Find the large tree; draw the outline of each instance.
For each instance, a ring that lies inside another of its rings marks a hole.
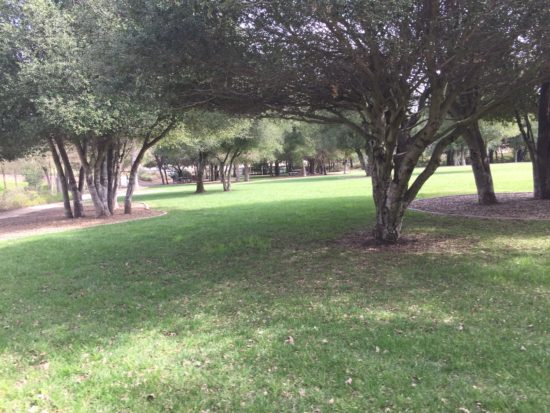
[[[372,166],[373,196],[376,208],[375,236],[379,241],[393,243],[399,239],[404,212],[424,183],[433,173],[446,146],[468,131],[475,131],[475,122],[491,109],[520,89],[536,81],[542,59],[541,54],[532,50],[532,15],[542,7],[544,2],[502,1],[477,1],[455,2],[427,0],[407,1],[290,2],[286,1],[248,2],[241,26],[247,31],[250,57],[256,64],[254,74],[243,73],[248,82],[240,81],[241,95],[248,95],[255,106],[275,110],[285,117],[345,124],[364,137]],[[413,171],[425,149],[435,144],[432,156],[425,169],[412,181]],[[467,109],[458,116],[450,116],[454,105]]]

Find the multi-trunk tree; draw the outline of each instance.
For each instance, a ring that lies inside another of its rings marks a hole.
[[[373,194],[376,210],[375,239],[393,244],[400,236],[404,212],[425,182],[435,171],[445,147],[463,134],[475,135],[477,120],[517,91],[536,82],[542,60],[541,54],[532,50],[532,16],[543,3],[512,1],[499,2],[481,1],[457,2],[423,0],[399,2],[360,1],[338,2],[247,2],[241,26],[247,29],[248,58],[255,63],[239,84],[241,95],[248,95],[255,105],[276,111],[286,117],[346,125],[364,137],[369,160],[372,165]],[[413,171],[424,151],[429,145],[434,147],[431,158],[422,172],[413,179]],[[466,109],[458,117],[451,114],[457,105]]]

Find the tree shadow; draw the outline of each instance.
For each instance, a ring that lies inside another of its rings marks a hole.
[[[159,376],[157,383],[136,385],[131,394],[143,402],[143,392],[158,392],[152,410],[172,394],[175,407],[184,405],[190,393],[205,382],[226,389],[219,379],[232,376],[241,384],[257,376],[261,387],[280,382],[276,396],[281,396],[289,374],[299,375],[311,369],[321,378],[323,371],[339,368],[318,383],[306,383],[307,387],[339,384],[335,393],[343,398],[348,390],[344,382],[351,373],[340,367],[349,366],[357,383],[366,383],[380,368],[392,368],[392,381],[405,370],[407,384],[414,374],[414,360],[433,360],[435,371],[447,353],[456,358],[465,357],[464,370],[479,361],[478,352],[469,357],[463,354],[478,345],[488,352],[492,341],[482,333],[489,320],[516,307],[526,311],[505,315],[512,320],[541,310],[531,309],[525,299],[542,294],[532,290],[548,283],[549,256],[541,252],[549,246],[550,223],[490,222],[408,213],[405,232],[469,239],[460,248],[398,253],[390,250],[380,253],[347,249],[332,242],[352,231],[368,227],[373,218],[372,203],[362,196],[292,201],[283,201],[201,209],[172,210],[166,217],[26,239],[0,246],[2,265],[0,354],[17,361],[17,369],[36,371],[47,359],[55,372],[55,359],[71,365],[78,374],[84,353],[120,360],[120,353],[146,351],[161,364],[190,362],[190,376],[178,384],[175,375]],[[449,329],[459,334],[459,323],[466,319],[475,326],[467,338],[477,337],[473,343],[458,334],[456,350],[449,341]],[[413,364],[404,369],[400,358],[370,363],[368,357],[377,357],[376,347],[388,348]],[[227,410],[242,402],[260,403],[262,398],[241,396],[229,399]],[[319,352],[327,357],[312,360],[303,354],[293,354],[303,342],[311,355]],[[175,353],[163,360],[155,352],[157,340]],[[185,197],[192,193],[171,192],[165,196],[151,195],[151,200]],[[435,357],[420,350],[427,339],[432,349],[440,345]],[[224,369],[223,353],[235,359],[230,369]],[[278,373],[266,371],[270,363],[282,364]],[[205,359],[215,359],[213,368],[204,372]],[[192,382],[193,374],[204,374],[205,380]],[[211,407],[214,397],[205,397],[204,408]],[[486,366],[482,374],[493,375],[496,370]],[[115,384],[115,395],[129,392]],[[115,374],[123,374],[124,366],[113,366]],[[538,239],[541,246],[521,244]],[[292,335],[298,344],[284,343]],[[430,337],[431,328],[441,332]],[[509,326],[496,325],[509,333]],[[193,365],[198,358],[203,367]],[[404,336],[395,330],[411,333]]]

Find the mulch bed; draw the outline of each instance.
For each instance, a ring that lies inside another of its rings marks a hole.
[[[131,215],[125,215],[122,208],[117,209],[112,217],[95,218],[93,206],[89,205],[85,205],[85,217],[77,219],[65,219],[62,207],[47,209],[26,214],[19,217],[0,219],[0,240],[21,238],[26,236],[58,232],[68,230],[135,220],[153,217],[163,215],[165,212],[149,209],[145,204],[134,203]]]
[[[497,193],[498,204],[487,206],[479,205],[477,195],[462,195],[423,199],[414,200],[409,209],[437,214],[478,218],[501,219],[532,220],[550,220],[550,200],[535,200],[532,193]]]

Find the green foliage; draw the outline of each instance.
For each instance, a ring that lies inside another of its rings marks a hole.
[[[45,204],[53,202],[60,202],[60,195],[53,195],[48,192],[25,188],[12,188],[7,190],[3,190],[0,194],[0,211],[9,210]]]
[[[36,189],[40,189],[43,183],[44,179],[44,173],[41,166],[34,162],[28,162],[24,163],[21,169],[21,172],[25,178],[30,188]]]
[[[498,147],[507,139],[518,135],[518,130],[517,126],[513,123],[509,122],[505,123],[497,122],[480,122],[480,130],[488,148]]]

